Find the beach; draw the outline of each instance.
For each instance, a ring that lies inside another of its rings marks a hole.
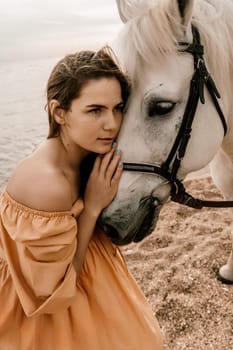
[[[217,273],[220,266],[225,264],[231,249],[232,209],[208,209],[196,210],[174,203],[168,202],[162,209],[157,227],[151,235],[138,244],[131,244],[122,248],[123,254],[130,270],[145,294],[158,320],[165,338],[165,350],[233,350],[233,309],[232,305],[233,285],[222,284],[217,278]],[[10,62],[4,62],[0,67],[3,88],[0,97],[1,126],[0,131],[0,192],[2,191],[12,171],[18,162],[32,151],[47,136],[47,115],[44,109],[45,103],[45,90],[46,82],[49,72],[60,57],[45,58]],[[198,198],[215,199],[222,198],[210,177],[206,169],[198,174],[192,174],[185,182],[188,191]]]

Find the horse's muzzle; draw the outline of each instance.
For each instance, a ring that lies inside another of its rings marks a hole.
[[[103,214],[99,222],[102,227],[107,235],[111,240],[115,244],[120,246],[128,244],[132,242],[139,242],[147,236],[152,233],[156,225],[159,213],[162,206],[159,203],[158,199],[149,196],[142,199],[141,200],[139,205],[138,212],[132,213],[130,218],[123,217],[120,215],[118,215],[122,217],[121,223],[119,219],[114,221],[113,218],[118,216],[112,215],[112,218],[106,218]],[[126,226],[128,228],[126,231]]]

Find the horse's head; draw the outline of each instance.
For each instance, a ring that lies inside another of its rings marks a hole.
[[[183,49],[193,42],[193,37],[191,26],[193,19],[194,1],[178,1],[171,0],[131,2],[117,0],[120,15],[125,24],[118,41],[116,50],[132,81],[132,91],[118,140],[118,147],[122,150],[124,162],[159,164],[163,164],[171,151],[181,124],[189,95],[190,85],[194,71],[194,60],[192,55]],[[132,241],[139,241],[152,232],[155,227],[160,209],[170,196],[170,184],[164,177],[140,172],[133,172],[125,170],[121,179],[118,193],[115,199],[101,216],[100,221],[106,232],[117,245],[127,244]],[[208,164],[215,154],[223,139],[223,129],[210,95],[205,90],[205,104],[198,103],[195,118],[192,125],[193,130],[187,146],[186,152],[178,170],[177,177],[182,180],[189,172],[197,170]],[[206,1],[206,11],[210,13],[214,10]],[[208,62],[211,73],[215,67]],[[173,155],[169,169],[174,160]]]

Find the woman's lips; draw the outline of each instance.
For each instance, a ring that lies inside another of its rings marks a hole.
[[[98,138],[98,140],[105,144],[112,144],[114,140],[113,138]]]

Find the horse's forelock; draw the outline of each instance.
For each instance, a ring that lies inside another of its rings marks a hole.
[[[118,40],[118,50],[125,66],[127,67],[129,75],[133,77],[138,74],[139,62],[142,58],[145,62],[150,63],[155,59],[159,59],[164,54],[168,52],[176,52],[177,42],[172,28],[178,27],[177,19],[169,12],[169,6],[165,6],[170,2],[167,0],[160,1],[162,2],[157,1],[153,7],[143,11],[141,15],[134,18],[126,24]]]

